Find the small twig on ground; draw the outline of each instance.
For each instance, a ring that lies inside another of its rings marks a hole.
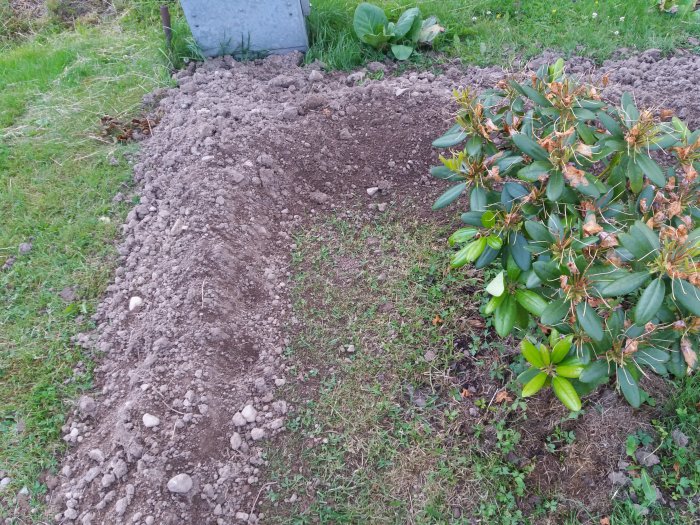
[[[277,482],[268,482],[261,487],[254,501],[250,511],[248,515],[252,515],[259,499],[262,492],[266,487],[277,484]]]

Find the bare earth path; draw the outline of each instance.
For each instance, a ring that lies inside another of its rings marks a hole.
[[[134,170],[141,201],[129,214],[120,248],[120,266],[97,315],[98,330],[81,338],[81,343],[101,353],[96,393],[81,400],[64,432],[70,447],[59,475],[48,479],[53,517],[61,523],[220,524],[266,521],[255,509],[266,480],[263,448],[270,437],[284,431],[285,417],[295,408],[276,395],[276,388],[293,379],[285,363],[284,351],[295,322],[287,293],[289,256],[295,230],[303,228],[306,216],[334,209],[351,217],[371,217],[391,207],[413,214],[428,214],[428,204],[443,185],[428,179],[426,170],[436,159],[429,142],[449,126],[451,90],[457,86],[485,89],[506,75],[501,69],[448,68],[444,76],[415,72],[373,80],[297,67],[298,57],[291,56],[244,64],[217,59],[179,75],[180,88],[167,91],[157,108],[163,119],[146,142]],[[607,72],[611,81],[604,94],[614,99],[625,89],[632,89],[642,105],[678,110],[692,127],[700,124],[700,110],[694,89],[700,82],[700,58],[688,54],[664,59],[654,51],[595,70],[586,60],[571,61],[570,71],[599,78]]]

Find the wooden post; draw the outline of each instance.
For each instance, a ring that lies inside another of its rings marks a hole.
[[[168,50],[171,50],[172,40],[171,16],[167,5],[161,5],[160,10],[161,20],[164,33]]]

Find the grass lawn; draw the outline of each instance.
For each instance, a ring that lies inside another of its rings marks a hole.
[[[591,57],[600,61],[608,57],[617,49],[623,47],[635,49],[659,48],[667,52],[677,46],[689,47],[688,36],[700,37],[700,18],[691,16],[682,18],[660,13],[654,0],[599,1],[595,0],[374,0],[376,4],[383,7],[389,19],[395,21],[404,9],[418,5],[424,16],[436,15],[446,30],[435,46],[449,56],[459,57],[466,63],[483,65],[492,64],[511,65],[518,57],[530,57],[549,49]],[[315,0],[310,21],[312,30],[311,47],[307,60],[318,58],[334,68],[347,69],[355,67],[368,59],[374,59],[382,57],[358,42],[352,30],[352,16],[358,0]]]
[[[108,283],[117,258],[113,245],[121,220],[130,203],[112,204],[112,199],[120,190],[128,195],[132,173],[126,155],[135,152],[134,146],[121,146],[99,137],[100,119],[104,114],[127,120],[138,111],[142,95],[170,81],[159,48],[159,35],[112,22],[98,27],[41,36],[8,49],[0,56],[0,266],[6,265],[0,273],[0,453],[0,470],[13,479],[10,496],[26,484],[33,496],[41,492],[37,476],[55,463],[55,454],[60,448],[60,429],[69,399],[90,386],[91,360],[69,341],[80,331],[90,328],[90,315]],[[11,508],[0,501],[0,516]],[[24,242],[32,245],[26,254],[19,248]]]

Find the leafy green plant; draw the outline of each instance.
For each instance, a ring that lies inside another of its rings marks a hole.
[[[522,353],[526,360],[530,363],[531,367],[520,375],[519,379],[524,385],[522,393],[522,397],[529,397],[540,391],[545,386],[551,386],[555,394],[566,407],[573,411],[581,411],[581,400],[570,380],[578,378],[583,370],[583,364],[577,355],[570,356],[569,354],[574,336],[570,335],[560,339],[556,330],[552,330],[550,340],[551,350],[545,344],[541,344],[537,347],[527,339],[523,339],[521,346]]]
[[[677,14],[683,16],[687,15],[696,9],[697,5],[697,0],[658,0],[658,4],[659,10],[666,13]]]
[[[445,30],[437,22],[435,16],[423,20],[420,8],[410,8],[403,12],[395,23],[389,21],[384,11],[376,5],[364,2],[359,4],[355,10],[353,26],[357,37],[363,42],[378,50],[384,50],[388,45],[394,57],[398,60],[406,60],[412,55],[418,45],[425,44],[431,44],[436,37]]]
[[[434,147],[451,150],[440,158],[442,165],[430,168],[433,176],[455,184],[436,200],[433,209],[443,208],[464,195],[469,197],[470,210],[460,216],[467,227],[457,230],[448,241],[454,250],[450,264],[454,269],[470,264],[481,269],[497,261],[503,270],[485,287],[491,297],[482,310],[502,338],[516,329],[562,334],[571,345],[571,356],[538,351],[530,342],[523,343],[525,358],[534,366],[522,379],[527,379],[524,395],[530,395],[548,383],[565,394],[567,407],[579,410],[578,398],[614,377],[618,388],[631,405],[637,407],[648,397],[638,384],[646,369],[661,375],[683,376],[696,367],[700,327],[700,247],[698,180],[700,165],[700,131],[692,132],[675,116],[670,124],[658,121],[650,111],[638,109],[629,93],[622,96],[620,108],[605,103],[593,86],[580,85],[565,76],[562,60],[551,66],[542,66],[528,83],[504,82],[476,97],[467,91],[454,93],[460,108],[455,125],[433,143]],[[577,375],[569,377],[557,373],[554,365],[573,355],[578,359]]]

